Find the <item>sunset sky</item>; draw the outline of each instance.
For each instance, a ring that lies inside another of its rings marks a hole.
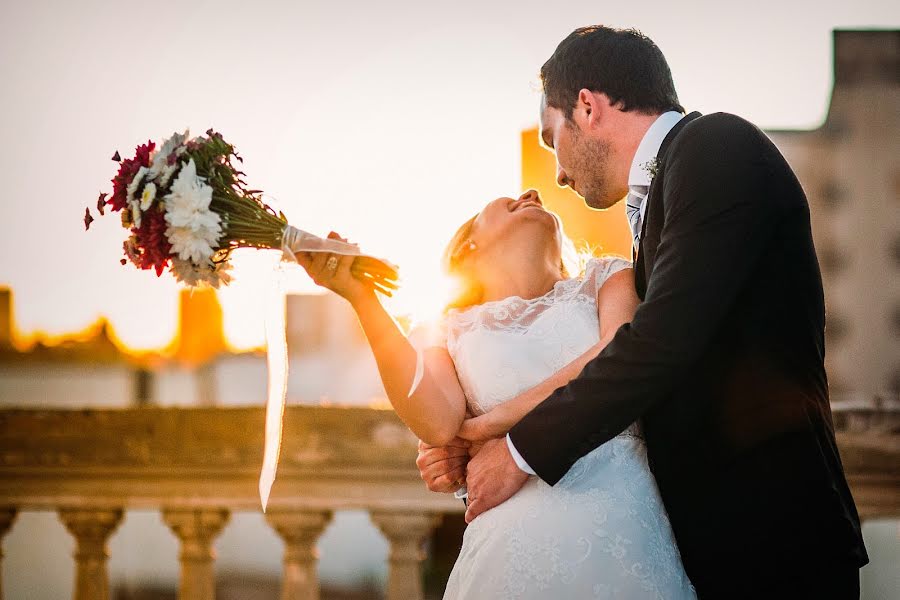
[[[3,4],[0,14],[0,175],[4,191],[0,221],[0,284],[13,287],[17,328],[24,337],[41,330],[52,335],[81,329],[101,315],[109,315],[121,339],[134,348],[164,347],[176,329],[177,288],[173,280],[118,264],[124,233],[115,217],[101,219],[85,234],[81,221],[85,205],[93,204],[117,168],[109,158],[116,149],[129,156],[136,144],[188,128],[198,134],[214,126],[240,150],[250,185],[265,190],[296,226],[322,235],[334,229],[369,250],[401,265],[406,285],[392,309],[428,313],[440,302],[439,252],[457,226],[492,198],[520,192],[520,131],[537,123],[537,70],[562,38],[577,26],[593,23],[637,27],[656,41],[670,62],[682,102],[689,110],[735,112],[766,128],[815,128],[824,118],[831,85],[831,29],[899,26],[900,3],[883,0],[844,2],[761,0],[748,5],[724,2],[449,2],[236,2],[232,0],[140,3],[36,1]],[[235,347],[259,346],[263,341],[262,306],[277,278],[289,290],[312,289],[296,266],[274,274],[275,253],[251,253],[236,257],[236,283],[221,293],[227,337]]]

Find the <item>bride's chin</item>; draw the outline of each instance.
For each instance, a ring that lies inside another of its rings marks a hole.
[[[552,213],[537,207],[528,207],[517,212],[517,216],[524,221],[532,221],[547,224],[556,227],[556,219]]]

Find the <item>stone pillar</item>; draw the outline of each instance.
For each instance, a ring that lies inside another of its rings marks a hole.
[[[3,559],[2,543],[3,539],[10,529],[14,521],[17,511],[13,508],[6,507],[4,508],[0,508],[0,600],[3,598],[2,571],[2,557]]]
[[[318,553],[315,546],[316,541],[332,518],[331,511],[311,511],[270,509],[266,514],[266,519],[279,535],[285,543],[283,578],[280,600],[319,600],[319,584],[317,574]]]
[[[74,555],[77,569],[74,596],[74,600],[109,600],[109,584],[107,566],[108,553],[106,545],[109,537],[122,520],[123,513],[122,509],[99,509],[61,508],[58,512],[61,521],[76,540],[76,550]]]
[[[181,569],[178,600],[214,600],[215,594],[214,561],[215,557],[213,542],[229,519],[229,511],[224,509],[163,508],[162,518],[178,538],[181,546],[179,557]]]
[[[387,538],[390,544],[387,600],[419,600],[423,599],[421,564],[425,557],[424,542],[440,521],[440,516],[429,513],[372,511],[371,518]]]

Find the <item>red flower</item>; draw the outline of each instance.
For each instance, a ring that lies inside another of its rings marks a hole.
[[[171,250],[171,245],[167,239],[165,233],[167,226],[163,211],[159,210],[158,205],[154,203],[141,217],[141,227],[131,229],[136,238],[136,246],[140,253],[135,262],[142,269],[155,269],[157,276],[161,275],[169,262]]]
[[[127,188],[137,173],[141,166],[149,168],[150,164],[150,154],[155,147],[155,142],[150,141],[136,147],[136,153],[134,159],[125,159],[121,161],[119,170],[116,176],[112,179],[113,187],[113,192],[111,197],[107,200],[107,204],[110,205],[113,211],[118,211],[126,207],[127,201]]]

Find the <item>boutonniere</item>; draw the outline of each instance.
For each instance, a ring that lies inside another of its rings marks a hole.
[[[642,164],[641,166],[649,175],[651,182],[655,177],[658,171],[659,164],[657,158],[655,157],[650,160]]]

